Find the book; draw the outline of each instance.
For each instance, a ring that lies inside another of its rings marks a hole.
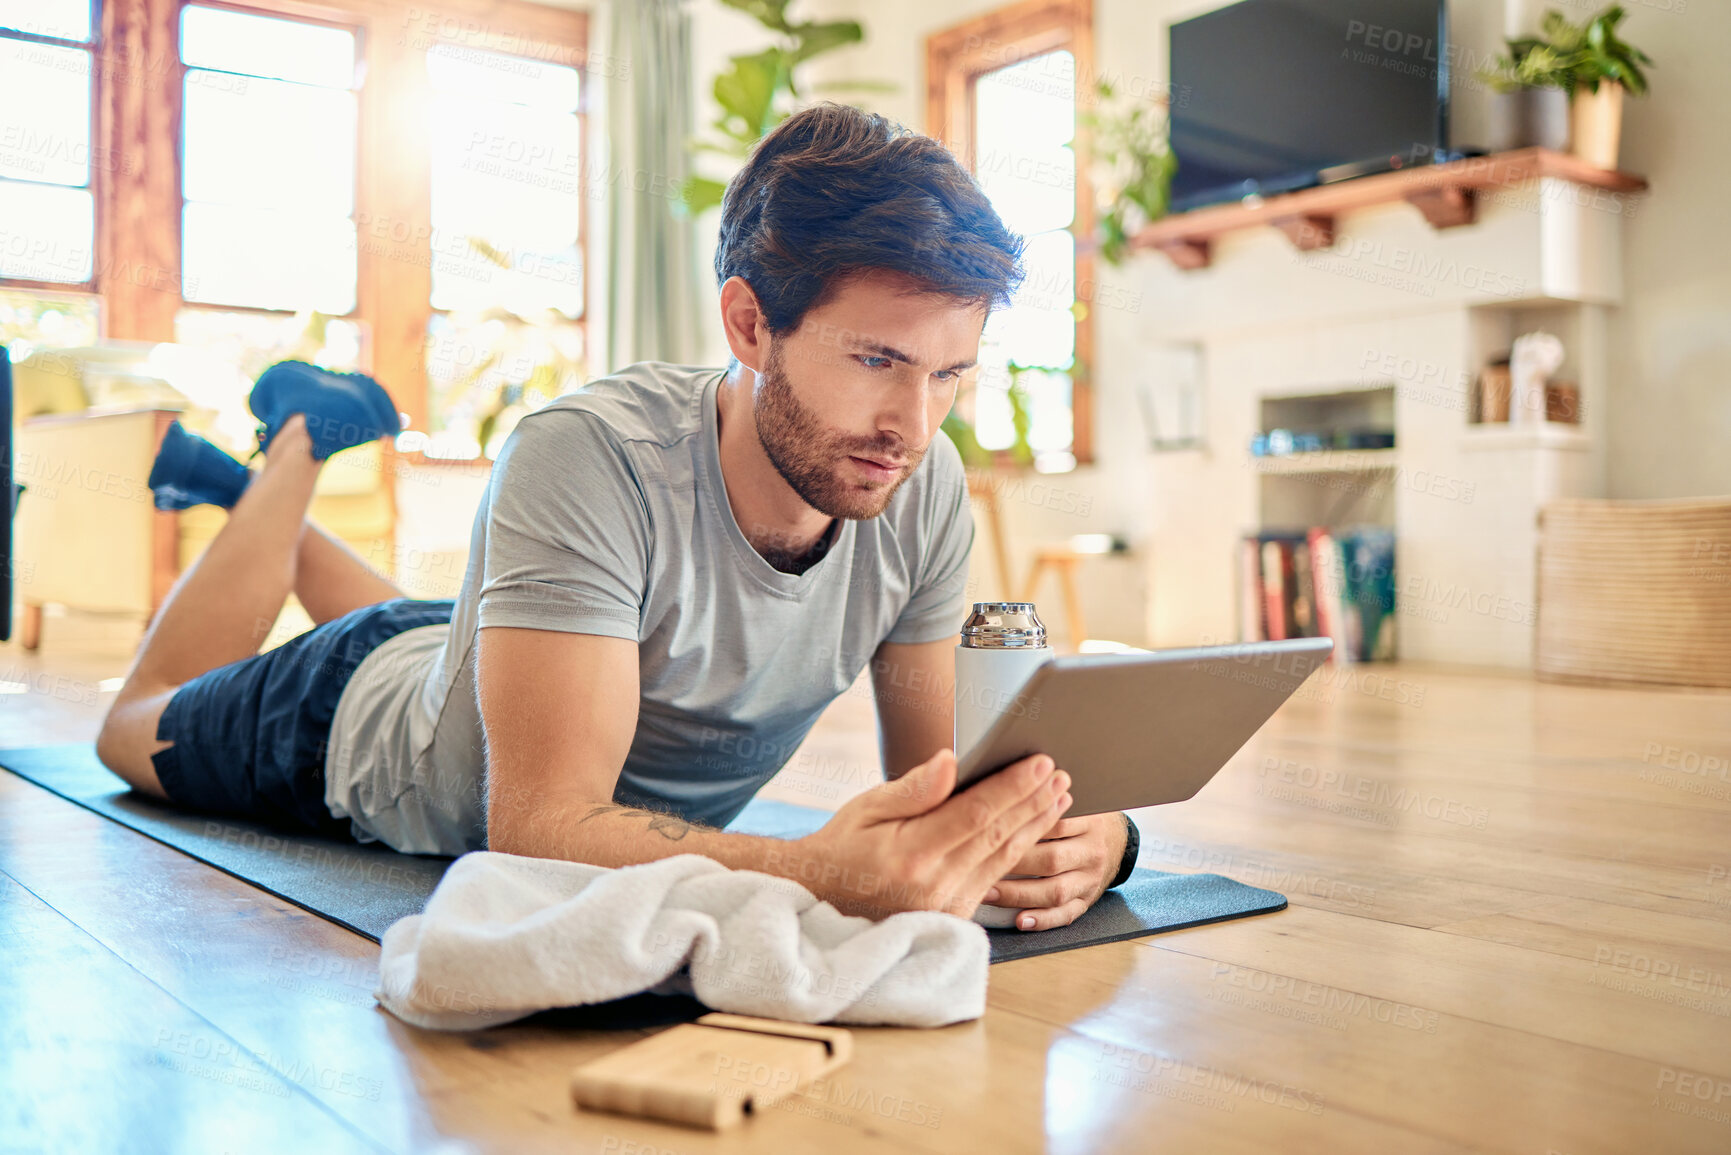
[[[1241,642],[1267,641],[1264,594],[1261,578],[1260,544],[1255,537],[1244,537],[1239,544],[1238,587],[1238,635]]]
[[[1347,601],[1359,632],[1353,648],[1357,660],[1380,660],[1394,657],[1395,563],[1394,534],[1392,530],[1373,526],[1359,528],[1342,538],[1343,553],[1346,560],[1345,577]]]
[[[1331,637],[1335,645],[1330,660],[1340,664],[1351,663],[1356,657],[1356,650],[1348,629],[1349,614],[1345,599],[1344,561],[1339,544],[1327,529],[1314,528],[1309,531],[1307,543],[1310,555],[1316,607],[1317,635]]]
[[[1242,641],[1282,640],[1325,635],[1336,643],[1331,660],[1342,664],[1393,658],[1395,649],[1394,533],[1385,527],[1365,526],[1341,531],[1318,526],[1299,533],[1268,531],[1244,536],[1239,542],[1237,603],[1238,633]]]
[[[1312,576],[1311,555],[1307,541],[1301,540],[1283,546],[1283,553],[1290,555],[1292,579],[1288,601],[1290,617],[1289,637],[1318,637],[1314,611],[1316,597]]]
[[[1264,593],[1267,640],[1279,641],[1288,638],[1289,611],[1288,574],[1291,556],[1283,552],[1281,543],[1275,539],[1262,542],[1262,578]]]

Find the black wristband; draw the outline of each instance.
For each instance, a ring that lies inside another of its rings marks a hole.
[[[1112,882],[1108,884],[1107,889],[1117,888],[1129,879],[1136,865],[1139,851],[1139,829],[1126,813],[1127,840],[1124,854],[1118,871]]]

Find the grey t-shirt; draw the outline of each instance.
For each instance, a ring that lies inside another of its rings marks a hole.
[[[956,635],[965,617],[966,566],[974,534],[960,454],[942,432],[878,518],[841,522],[832,547],[802,575],[776,571],[753,549],[733,516],[720,467],[716,397],[723,370],[640,361],[524,417],[500,454],[474,524],[469,562],[451,624],[408,630],[367,655],[338,701],[326,763],[326,801],[362,841],[380,840],[403,852],[454,854],[485,847],[483,735],[476,697],[474,653],[478,630],[492,625],[624,637],[639,643],[641,699],[635,733],[614,796],[619,803],[665,810],[708,825],[725,826],[794,752],[826,705],[850,687],[882,642],[924,643]]]

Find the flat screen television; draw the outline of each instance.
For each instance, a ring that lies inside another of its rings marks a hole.
[[[1170,143],[1178,162],[1171,189],[1171,211],[1300,188],[1337,179],[1450,158],[1447,152],[1448,58],[1445,0],[1247,0],[1170,26]]]

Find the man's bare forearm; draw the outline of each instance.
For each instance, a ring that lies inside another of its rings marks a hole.
[[[680,854],[700,854],[731,868],[777,874],[789,843],[781,839],[727,832],[662,812],[586,800],[578,803],[538,805],[529,813],[504,818],[496,813],[489,820],[489,847],[508,853],[581,862],[608,868],[647,863]]]
[[[607,867],[636,865],[688,853],[706,856],[732,869],[745,869],[795,880],[818,897],[848,913],[877,918],[904,908],[910,896],[905,887],[893,891],[899,902],[886,902],[884,894],[888,880],[878,872],[857,873],[827,861],[800,841],[727,832],[661,812],[609,803],[584,802],[559,806],[545,805],[506,824],[496,814],[491,821],[490,849],[521,855],[569,860]]]

